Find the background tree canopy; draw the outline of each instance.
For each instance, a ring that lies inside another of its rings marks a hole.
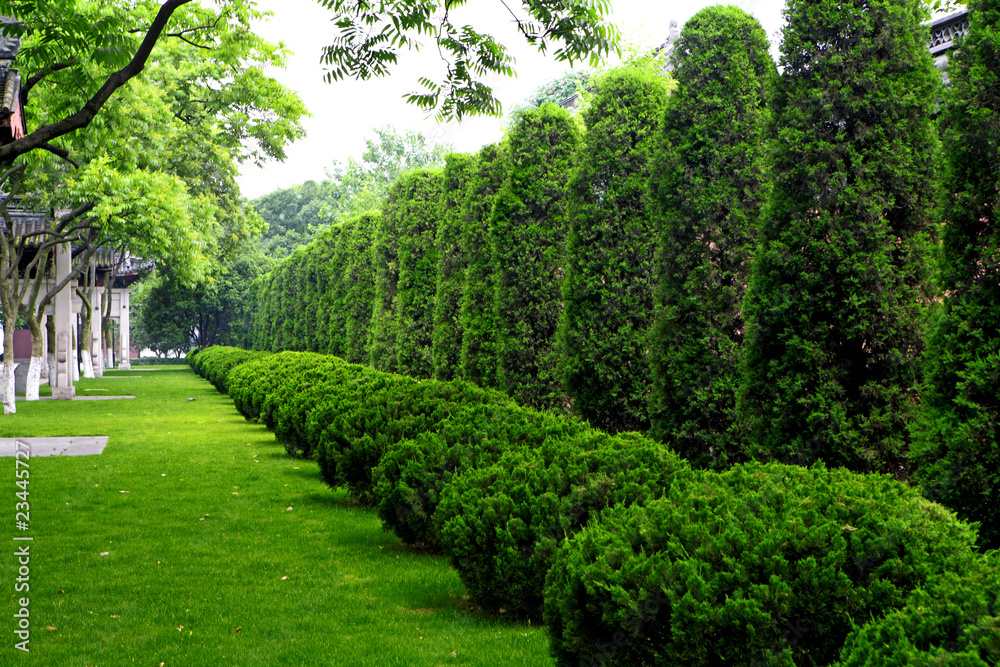
[[[423,134],[412,130],[398,131],[392,125],[374,130],[376,136],[365,139],[366,147],[359,160],[350,156],[345,164],[335,160],[326,180],[319,183],[312,181],[270,193],[254,200],[253,207],[269,225],[261,241],[263,251],[278,259],[289,255],[296,247],[307,244],[319,229],[336,221],[343,221],[367,211],[379,209],[390,187],[402,173],[410,169],[442,166],[451,146],[444,144],[430,144]]]

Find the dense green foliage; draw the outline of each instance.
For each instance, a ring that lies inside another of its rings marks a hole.
[[[490,224],[490,234],[496,283],[494,310],[497,326],[498,385],[523,405],[544,408],[560,407],[562,395],[557,366],[559,349],[556,343],[556,332],[561,310],[560,280],[565,266],[566,202],[568,181],[580,140],[579,129],[566,111],[550,103],[538,108],[523,112],[510,130],[505,151],[507,170],[506,181],[496,197]]]
[[[259,358],[270,353],[244,350],[236,347],[214,346],[195,354],[191,354],[188,358],[188,363],[197,374],[206,379],[222,393],[228,393],[227,378],[230,370],[239,365]]]
[[[645,198],[649,176],[648,165],[655,132],[669,93],[664,79],[659,73],[622,67],[596,80],[597,94],[584,113],[586,132],[569,187],[568,232],[566,242],[565,278],[562,282],[564,307],[559,327],[563,385],[575,412],[599,428],[612,431],[645,430],[648,426],[649,365],[647,335],[653,315],[653,258],[655,242],[654,223],[646,213]]]
[[[296,247],[306,244],[322,229],[379,207],[393,182],[404,172],[416,168],[441,166],[450,148],[446,145],[429,143],[422,133],[408,130],[401,132],[390,126],[374,129],[375,136],[365,139],[366,148],[359,159],[349,158],[345,165],[336,160],[328,173],[328,178],[320,183],[310,181],[265,195],[252,202],[255,209],[268,224],[268,230],[261,240],[261,247],[266,254],[279,259],[290,255]]]
[[[404,183],[398,181],[390,188],[383,206],[383,213],[378,217],[372,240],[372,264],[374,280],[374,293],[367,345],[369,357],[368,362],[375,369],[390,372],[395,371],[397,362],[396,345],[396,326],[395,315],[399,273],[398,268],[398,248],[400,231],[397,224],[399,216],[397,210],[402,206],[405,195]]]
[[[916,360],[921,344],[919,329],[926,300],[924,256],[934,191],[932,173],[937,142],[932,113],[940,78],[931,63],[920,1],[874,0],[859,3],[830,0],[790,0],[773,111],[773,189],[754,262],[744,310],[747,323],[743,377],[737,408],[749,431],[748,455],[755,458],[807,463],[818,460],[855,469],[898,473],[905,468],[908,425],[914,414]]]
[[[912,456],[917,469],[916,477],[929,497],[954,509],[966,520],[981,522],[981,536],[985,546],[1000,547],[1000,330],[1000,226],[997,213],[997,189],[1000,184],[1000,54],[1000,8],[994,3],[970,2],[970,32],[949,60],[950,87],[942,126],[948,165],[943,188],[943,247],[941,255],[941,285],[945,292],[942,307],[933,322],[924,363],[924,385],[921,392],[922,413],[915,434]]]
[[[398,373],[428,379],[433,373],[432,353],[435,298],[437,291],[438,250],[436,246],[437,229],[441,218],[443,183],[442,171],[420,170],[402,175],[395,187],[400,195],[394,200],[387,200],[383,214],[384,218],[393,218],[392,227],[397,230],[398,276],[394,313],[396,368]]]
[[[641,504],[665,494],[676,471],[688,467],[685,462],[663,445],[632,432],[613,436],[594,430],[586,430],[572,435],[547,439],[541,447],[508,449],[493,466],[484,461],[457,476],[442,489],[440,504],[433,519],[440,526],[441,542],[472,596],[484,609],[537,618],[541,616],[545,578],[564,539],[575,533],[608,506]]]
[[[545,618],[559,664],[700,665],[826,665],[836,659],[853,623],[862,623],[905,605],[910,591],[946,571],[965,568],[975,560],[975,530],[908,487],[883,475],[859,475],[846,470],[753,463],[734,467],[722,474],[696,470],[676,474],[664,499],[649,501],[645,507],[613,508],[585,527],[559,552],[546,582]]]
[[[384,454],[393,444],[426,432],[434,431],[457,410],[467,405],[510,405],[510,398],[492,390],[485,390],[463,381],[446,382],[432,381],[413,382],[403,375],[384,379],[377,392],[370,391],[353,406],[339,408],[335,419],[329,420],[320,437],[322,444],[318,456],[321,474],[331,486],[345,485],[360,499],[371,502],[377,499],[374,493],[377,482],[381,482],[380,476],[375,472]],[[322,412],[315,416],[322,421]]]
[[[461,375],[460,362],[463,333],[460,322],[462,290],[465,282],[466,260],[463,248],[465,225],[464,214],[468,183],[475,157],[465,154],[452,154],[447,156],[443,177],[442,210],[435,243],[438,251],[438,263],[436,279],[436,293],[433,314],[433,338],[432,353],[434,378],[447,381]]]
[[[588,429],[587,425],[577,420],[510,404],[483,404],[465,405],[456,409],[432,431],[390,444],[374,470],[377,486],[378,508],[385,525],[405,541],[439,546],[441,522],[436,513],[444,488],[449,485],[456,474],[491,464],[507,451],[538,448],[548,440],[574,437]]]
[[[927,667],[934,665],[951,665],[967,667],[995,667],[1000,664],[1000,552],[994,551],[980,561],[967,566],[960,571],[944,573],[929,580],[926,585],[913,591],[905,607],[857,628],[847,639],[838,664],[843,667],[882,667],[888,665]]]
[[[500,147],[491,144],[480,149],[472,168],[467,187],[468,191],[463,206],[463,229],[462,250],[466,265],[465,278],[462,289],[460,323],[463,332],[460,361],[462,376],[482,386],[494,387],[498,384],[496,358],[496,317],[493,306],[496,290],[493,252],[490,244],[489,225],[496,194],[502,186],[506,173]]]
[[[374,283],[374,272],[371,247],[374,231],[378,227],[380,214],[376,212],[368,212],[345,221],[345,230],[344,251],[346,266],[342,279],[346,284],[346,290],[344,294],[345,324],[343,357],[352,363],[360,364],[369,362],[368,346],[369,328],[375,292]]]
[[[734,415],[744,328],[742,309],[757,225],[769,186],[765,161],[765,131],[768,97],[775,73],[765,33],[757,21],[736,7],[714,6],[698,12],[686,25],[672,53],[677,88],[672,93],[651,167],[649,209],[659,233],[656,272],[656,322],[650,336],[652,383],[649,411],[653,437],[669,443],[696,466],[725,465],[739,458],[739,438]]]

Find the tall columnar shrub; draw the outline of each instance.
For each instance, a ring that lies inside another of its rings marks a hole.
[[[905,458],[908,425],[914,414],[915,360],[921,348],[918,325],[923,316],[926,239],[934,190],[933,175],[937,142],[932,116],[940,79],[931,62],[920,0],[790,0],[774,105],[773,190],[762,227],[744,310],[747,321],[744,370],[738,408],[749,429],[749,456],[802,463],[820,459],[857,470],[901,471]]]
[[[443,178],[442,209],[437,234],[438,263],[436,279],[436,292],[433,315],[433,374],[436,379],[447,380],[461,376],[460,361],[462,342],[462,329],[460,320],[461,298],[466,269],[466,261],[462,248],[464,232],[464,204],[467,192],[467,185],[475,158],[470,154],[451,154],[446,157]]]
[[[501,187],[506,174],[500,147],[490,144],[480,150],[471,168],[462,210],[463,222],[462,252],[466,262],[465,280],[462,287],[460,325],[463,332],[460,363],[463,377],[484,387],[497,387],[496,348],[496,324],[493,307],[496,288],[489,237],[489,223],[496,194]]]
[[[258,299],[253,316],[253,349],[272,351],[271,344],[274,323],[271,317],[271,305],[273,298],[273,292],[277,273],[276,267],[260,278],[261,283],[257,293]]]
[[[372,249],[373,234],[381,214],[377,212],[368,212],[350,219],[344,223],[344,266],[342,280],[345,287],[343,299],[346,319],[345,324],[343,357],[349,362],[359,364],[369,362],[368,346],[369,330],[372,314],[373,300],[375,296],[375,282]]]
[[[304,247],[298,247],[277,269],[279,275],[278,280],[277,300],[274,306],[280,324],[276,329],[272,350],[301,350],[302,348],[296,334],[296,319],[295,314],[299,299],[299,293],[304,287],[298,273],[298,269],[303,266],[305,257]]]
[[[649,176],[648,165],[656,129],[669,95],[666,81],[660,73],[648,69],[624,68],[607,73],[596,82],[596,96],[583,115],[587,131],[569,187],[569,217],[563,290],[564,306],[559,332],[562,356],[562,379],[574,411],[597,427],[611,431],[647,429],[649,377],[647,334],[653,315],[652,271],[655,241],[654,226],[646,212],[645,200]]]
[[[656,321],[650,336],[652,383],[649,412],[653,436],[669,443],[695,465],[725,464],[733,458],[737,440],[734,415],[744,328],[742,305],[748,277],[755,230],[769,187],[764,146],[768,96],[775,74],[766,34],[757,21],[735,6],[715,6],[700,11],[687,22],[672,54],[677,85],[668,105],[651,169],[649,211],[658,230]]]
[[[241,326],[242,336],[238,343],[245,349],[257,349],[258,328],[257,313],[262,305],[263,293],[269,275],[265,273],[253,280],[246,294],[246,301],[243,305]]]
[[[399,227],[408,196],[406,181],[399,179],[391,186],[384,202],[382,215],[378,218],[373,237],[372,256],[375,286],[368,343],[369,363],[375,369],[393,373],[397,368],[395,311],[398,282],[398,249]]]
[[[395,307],[397,373],[429,379],[433,370],[432,356],[434,306],[438,260],[436,237],[441,211],[443,176],[441,170],[418,170],[401,176],[399,182],[405,194],[395,213],[398,217],[398,280]]]
[[[963,518],[981,522],[981,539],[986,546],[1000,547],[1000,334],[1000,228],[997,211],[997,193],[1000,186],[1000,9],[995,2],[969,2],[970,31],[958,50],[949,55],[948,71],[951,84],[943,124],[947,166],[943,189],[943,250],[941,254],[941,281],[946,296],[933,324],[924,364],[925,382],[921,393],[922,413],[911,453],[918,470],[916,476],[929,496],[955,509]]]
[[[344,328],[346,324],[342,303],[344,286],[342,281],[343,251],[343,227],[339,224],[335,224],[322,230],[307,246],[308,257],[307,264],[315,282],[315,291],[306,307],[307,317],[306,326],[311,327],[306,351],[317,351],[342,356]]]
[[[497,348],[499,386],[522,404],[542,408],[559,406],[563,398],[557,364],[559,355],[556,333],[561,311],[561,282],[565,267],[566,202],[568,181],[580,140],[579,128],[566,110],[549,103],[521,113],[508,135],[506,182],[495,199],[490,229],[496,285],[494,308],[498,331]]]

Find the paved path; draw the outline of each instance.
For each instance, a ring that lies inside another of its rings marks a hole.
[[[79,395],[70,400],[81,401],[108,400],[125,399],[134,399],[135,395],[112,395],[108,396],[102,395]],[[69,400],[67,399],[56,399],[51,396],[40,396],[39,400],[43,401],[60,400]],[[26,400],[24,396],[19,396],[15,399],[18,401],[22,401]]]
[[[19,438],[0,438],[0,457],[13,457],[18,450],[17,443],[23,443],[19,451],[25,451],[24,444],[29,446],[30,457],[43,456],[76,456],[101,454],[108,443],[109,436],[72,436],[70,437],[41,437]]]

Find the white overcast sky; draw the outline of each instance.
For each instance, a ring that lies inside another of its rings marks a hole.
[[[266,163],[263,167],[244,165],[238,181],[245,197],[253,198],[309,180],[322,181],[333,161],[361,156],[365,138],[373,135],[372,129],[391,124],[400,130],[411,129],[423,132],[432,141],[451,143],[457,151],[472,152],[501,138],[502,120],[477,116],[459,123],[439,124],[402,98],[404,94],[419,90],[418,77],[427,76],[439,80],[445,70],[434,49],[404,53],[392,76],[378,80],[325,83],[320,58],[321,49],[336,32],[330,21],[331,14],[314,0],[258,0],[258,7],[274,13],[268,22],[259,26],[259,34],[273,42],[283,42],[292,53],[286,70],[275,70],[268,73],[301,96],[312,116],[304,121],[307,136],[288,147],[286,161]],[[500,0],[471,0],[457,20],[489,32],[510,48],[516,57],[516,78],[500,78],[494,81],[494,90],[506,110],[523,101],[535,88],[567,71],[567,65],[532,49],[514,30]],[[614,20],[628,41],[652,47],[665,41],[672,18],[683,28],[684,22],[702,8],[719,3],[702,0],[677,1],[611,0]],[[731,0],[727,3],[739,6],[758,19],[774,44],[778,43],[784,0]]]

